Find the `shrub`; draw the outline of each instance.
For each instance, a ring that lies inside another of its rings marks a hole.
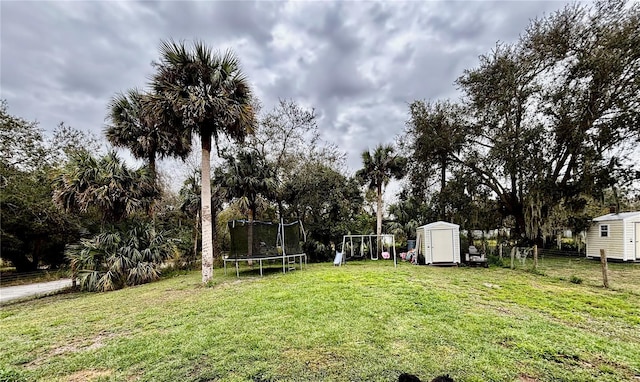
[[[495,255],[488,255],[487,260],[489,265],[499,267],[504,267],[505,265],[504,259],[501,259],[499,256]]]
[[[90,239],[83,239],[80,243],[68,246],[65,254],[77,271],[80,288],[87,291],[106,291],[118,289],[130,285],[137,285],[158,279],[160,275],[159,265],[172,255],[173,247],[170,241],[165,238],[165,233],[156,231],[153,225],[148,223],[143,223],[124,230],[112,228],[97,235]]]
[[[335,253],[333,253],[330,246],[327,246],[317,241],[312,239],[308,239],[303,245],[303,251],[307,254],[309,262],[324,262],[332,260]]]

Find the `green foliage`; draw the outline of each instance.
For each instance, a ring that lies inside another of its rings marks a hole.
[[[409,158],[409,174],[411,183],[422,190],[429,189],[429,183],[433,177],[428,174],[439,167],[440,195],[445,195],[445,190],[447,183],[447,172],[455,160],[455,155],[460,152],[472,133],[468,126],[463,110],[460,106],[447,101],[434,103],[421,101],[415,101],[409,105],[410,118],[407,124],[407,130],[405,134],[405,139],[401,140],[403,149],[413,153]],[[446,203],[449,198],[441,197],[434,201],[439,220],[449,220]]]
[[[575,275],[572,275],[569,280],[571,283],[576,284],[581,284],[583,283],[583,279]]]
[[[326,247],[332,242],[337,243],[342,241],[342,235],[348,232],[359,232],[369,226],[370,218],[362,215],[362,206],[363,200],[359,185],[354,179],[349,179],[334,169],[321,163],[308,162],[302,164],[298,172],[300,176],[289,178],[284,189],[284,201],[289,207],[291,216],[303,221],[308,240],[313,239]]]
[[[6,368],[0,367],[0,382],[25,382],[30,379],[26,377],[25,373],[18,369],[10,368]]]
[[[131,169],[113,152],[97,158],[87,152],[78,152],[73,155],[54,180],[54,201],[62,210],[86,214],[92,212],[100,214],[102,222],[118,222],[137,211],[146,211],[154,200],[159,196],[159,190],[146,168],[142,167],[135,170]]]
[[[219,185],[222,189],[220,195],[230,201],[235,199],[241,208],[249,212],[249,221],[254,218],[260,202],[272,198],[276,190],[277,182],[273,168],[259,152],[251,149],[240,149],[234,155],[226,154],[222,156],[225,162],[222,166],[216,169],[215,175],[212,181],[214,185]]]
[[[74,146],[93,147],[95,142],[85,134],[62,124],[57,127],[51,139],[46,138],[36,122],[29,122],[9,114],[6,102],[2,101],[0,105],[0,207],[2,218],[0,226],[0,250],[3,259],[10,260],[18,272],[33,271],[40,265],[61,266],[64,262],[63,253],[65,244],[78,239],[81,219],[57,210],[52,200],[51,174],[57,165],[64,162],[66,153],[71,153]]]
[[[153,97],[134,89],[124,93],[120,93],[113,97],[109,105],[109,117],[111,124],[105,130],[106,138],[115,146],[128,148],[135,158],[146,160],[150,168],[151,175],[155,180],[155,165],[156,157],[175,157],[185,159],[191,150],[191,136],[188,130],[171,131],[166,124],[160,123],[153,118]]]
[[[6,182],[0,192],[0,207],[2,211],[1,240],[0,239],[2,257],[12,262],[19,272],[35,270],[40,263],[48,264],[55,267],[64,263],[63,252],[65,244],[78,237],[78,220],[69,214],[59,212],[51,200],[52,189],[47,175],[41,171],[28,172],[0,165],[0,174]]]
[[[441,192],[428,202],[440,208],[440,215],[470,227],[496,225],[497,212],[504,219],[512,219],[512,235],[539,241],[557,227],[583,228],[593,215],[586,211],[589,198],[601,199],[604,190],[628,187],[638,178],[637,163],[633,159],[640,136],[637,126],[640,119],[640,83],[635,80],[640,72],[640,5],[623,1],[604,1],[599,3],[569,5],[555,13],[532,21],[519,40],[511,44],[500,43],[490,52],[482,56],[477,67],[466,70],[457,82],[464,95],[463,108],[443,102],[427,103],[416,101],[410,106],[407,139],[403,140],[409,150],[417,183],[423,173],[416,170],[438,163],[441,170]],[[479,212],[480,220],[452,212],[461,211],[474,214],[474,209]],[[446,190],[445,177],[449,180],[465,180]],[[416,186],[423,190],[430,188],[424,182]]]
[[[487,258],[488,263],[490,266],[503,267],[509,267],[509,265],[504,258],[502,259],[497,255],[488,255]]]
[[[387,185],[391,179],[399,179],[404,178],[407,159],[398,155],[394,155],[394,148],[390,145],[379,145],[374,149],[373,156],[368,150],[362,153],[363,168],[356,172],[355,177],[362,185],[367,185],[369,191],[375,191],[377,200],[376,215],[376,229],[375,234],[382,235],[383,211],[383,186]],[[379,236],[376,248],[382,248]]]
[[[368,150],[362,153],[363,168],[356,172],[356,178],[362,185],[366,185],[370,190],[376,190],[379,194],[382,187],[387,185],[392,178],[401,179],[404,175],[405,168],[407,160],[403,157],[394,154],[394,148],[390,145],[378,145],[373,152],[373,156]]]
[[[215,212],[212,216],[210,180],[211,176],[210,159],[212,140],[217,144],[219,136],[224,136],[234,141],[243,141],[247,134],[252,133],[255,129],[256,122],[249,82],[241,70],[239,60],[230,49],[223,54],[214,52],[201,41],[195,41],[190,49],[185,44],[169,40],[161,42],[160,51],[160,61],[154,64],[156,71],[152,78],[152,94],[146,112],[153,124],[158,125],[179,136],[199,135],[201,140],[202,156],[201,174],[203,180],[201,190],[202,216],[202,241],[213,245],[203,245],[202,258],[203,282],[207,282],[213,275],[212,265],[217,241],[214,237],[214,228]]]
[[[303,245],[303,252],[307,255],[310,262],[324,262],[331,261],[335,253],[329,245],[326,245],[313,239],[308,239]]]
[[[9,114],[6,100],[0,100],[0,161],[4,166],[29,170],[34,170],[41,166],[47,160],[47,150],[44,142],[43,131],[39,127],[37,122],[31,122]]]
[[[68,246],[66,254],[70,261],[71,265],[78,273],[79,285],[82,290],[93,291],[108,291],[149,282],[158,279],[160,275],[160,265],[173,255],[174,247],[166,236],[166,232],[156,231],[154,225],[147,223],[133,225],[128,228],[113,228],[104,231],[90,239],[82,239],[80,243]]]

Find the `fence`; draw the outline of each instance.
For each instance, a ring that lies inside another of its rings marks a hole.
[[[70,272],[67,270],[36,270],[38,271],[26,272],[4,271],[0,273],[0,286],[4,287],[9,286],[21,285],[56,280],[63,278],[70,277]]]
[[[494,258],[494,265],[501,265],[506,268],[537,273],[542,276],[546,276],[573,283],[597,287],[607,285],[613,289],[637,293],[637,286],[640,281],[640,263],[613,261],[601,262],[601,258],[588,259],[583,252],[554,249],[539,249],[537,256],[537,265],[534,258],[534,247],[502,246],[502,260],[498,260],[500,256],[500,247],[487,248],[487,252]],[[511,256],[513,252],[513,266]]]

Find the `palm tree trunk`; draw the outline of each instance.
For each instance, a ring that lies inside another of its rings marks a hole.
[[[211,148],[211,135],[207,134],[203,134],[201,138],[202,149],[201,168],[202,174],[201,191],[202,237],[202,282],[205,283],[209,281],[213,278],[213,246],[212,227],[211,204],[211,186],[210,182],[211,176],[210,160]]]
[[[155,151],[154,153],[149,155],[147,159],[149,168],[150,175],[152,179],[154,185],[157,184],[156,162],[155,153]]]
[[[248,215],[249,226],[248,227],[248,233],[247,244],[248,246],[247,251],[247,255],[248,257],[252,257],[253,243],[253,228],[254,212],[252,208],[249,208]]]
[[[382,199],[382,185],[378,183],[377,190],[377,225],[376,229],[377,239],[376,245],[377,244],[376,250],[379,255],[381,246],[381,239],[380,235],[382,234],[382,204],[383,206]]]
[[[217,224],[218,214],[218,210],[217,208],[213,208],[212,215],[212,240],[213,254],[214,262],[220,255],[220,247],[219,249],[220,244],[218,238]]]
[[[148,163],[150,175],[152,180],[152,185],[157,186],[156,160],[155,156],[155,152],[151,153],[148,158]],[[154,199],[149,205],[147,213],[151,215],[155,225],[155,210],[156,200]]]

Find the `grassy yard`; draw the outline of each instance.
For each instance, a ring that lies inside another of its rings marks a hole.
[[[401,264],[395,270],[391,262],[352,263],[340,268],[320,263],[285,275],[273,272],[261,278],[247,271],[238,279],[217,269],[213,286],[201,286],[198,272],[179,275],[155,283],[103,294],[66,294],[2,307],[0,314],[0,380],[81,381],[395,381],[400,373],[409,372],[427,381],[439,374],[449,374],[458,381],[637,381],[640,376],[640,265],[612,264],[611,290],[599,288],[599,263],[595,261],[543,258],[540,265],[541,274],[502,268],[439,268]],[[570,282],[571,275],[584,281],[580,284]]]

